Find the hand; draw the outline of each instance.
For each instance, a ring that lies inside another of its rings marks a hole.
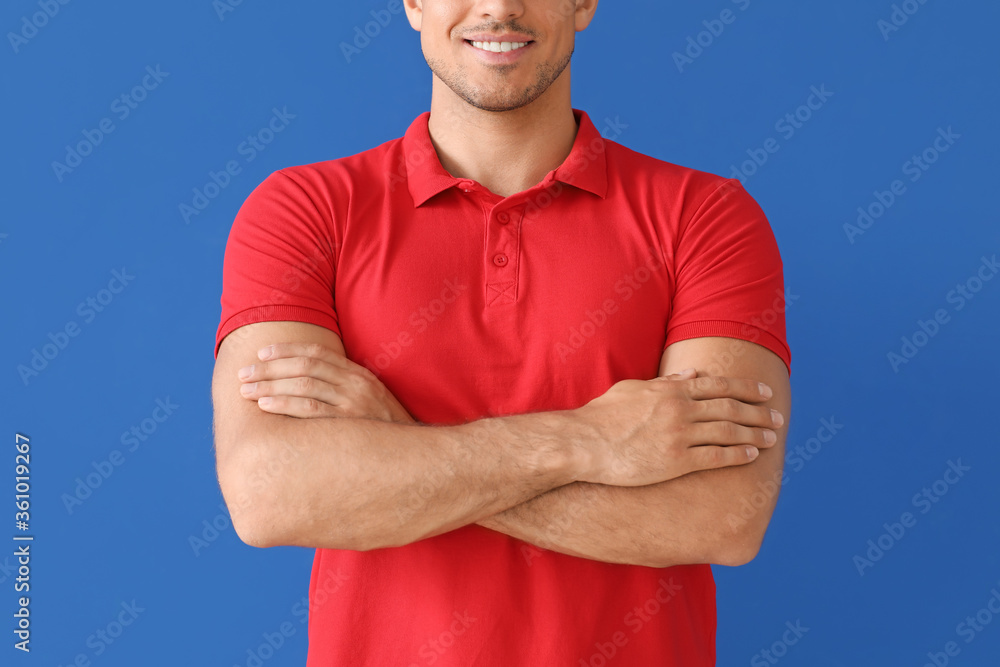
[[[759,449],[772,447],[776,441],[775,429],[784,423],[783,415],[767,407],[755,405],[771,397],[771,389],[756,381],[722,377],[697,377],[696,371],[690,369],[682,373],[650,380],[622,380],[575,412],[599,434],[597,439],[584,445],[583,468],[578,480],[621,486],[637,486],[662,482],[695,471],[750,463],[758,456]]]
[[[416,422],[392,394],[372,372],[342,355],[322,345],[298,343],[280,343],[272,345],[273,353],[264,360],[240,370],[241,396],[258,402],[258,407],[267,412],[302,418],[325,417],[351,417],[410,423]]]

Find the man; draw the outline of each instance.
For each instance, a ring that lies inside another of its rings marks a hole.
[[[740,565],[756,555],[776,501],[790,404],[781,261],[769,224],[759,207],[735,181],[650,158],[603,139],[587,115],[570,104],[570,61],[576,33],[588,27],[597,0],[480,1],[404,0],[405,10],[433,74],[431,110],[417,118],[402,137],[354,156],[277,170],[251,193],[236,217],[227,246],[213,388],[218,477],[237,532],[250,546],[296,545],[317,548],[310,587],[309,665],[447,666],[712,665],[715,661],[715,589],[709,564]]]

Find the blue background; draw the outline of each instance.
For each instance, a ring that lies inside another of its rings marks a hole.
[[[13,540],[0,551],[3,664],[68,665],[81,653],[97,665],[246,665],[268,634],[289,622],[295,631],[263,665],[304,665],[307,627],[301,623],[312,551],[295,548],[252,549],[239,541],[220,506],[212,446],[210,386],[225,242],[235,213],[252,189],[277,168],[350,155],[401,135],[415,116],[430,107],[430,75],[405,15],[396,13],[349,62],[340,49],[388,2],[244,2],[221,14],[210,0],[161,3],[71,2],[17,45],[10,40],[39,9],[38,1],[11,0],[1,10],[5,215],[0,225],[0,264],[4,289],[3,462],[4,531],[13,529],[14,433],[29,434],[32,446],[32,653],[13,650]],[[658,158],[727,176],[771,137],[781,146],[745,182],[768,215],[783,254],[787,289],[797,297],[787,311],[794,407],[787,447],[813,447],[810,460],[791,466],[762,551],[754,563],[738,568],[717,567],[720,665],[771,664],[760,652],[774,650],[784,665],[922,665],[951,640],[961,649],[950,665],[993,665],[1000,655],[1000,618],[985,626],[968,642],[957,626],[985,607],[1000,579],[995,411],[1000,280],[987,281],[960,309],[953,293],[1000,250],[996,208],[997,3],[982,1],[914,3],[917,11],[886,37],[877,25],[894,11],[889,2],[602,2],[592,26],[579,35],[573,63],[573,106],[586,110],[600,130],[609,118],[627,126],[615,140]],[[242,170],[189,222],[178,209],[232,159]],[[863,233],[850,239],[844,229],[898,178],[907,188]],[[276,107],[296,116],[251,162],[239,145],[266,125]],[[811,86],[824,86],[834,94],[787,139],[775,123],[807,102]],[[914,182],[903,164],[932,145],[940,127],[961,136]],[[106,117],[115,128],[68,174],[52,168]],[[80,329],[38,374],[23,378],[18,369],[71,322]],[[949,319],[905,363],[893,368],[888,359],[941,308]],[[64,499],[117,449],[125,460],[82,502],[67,508]],[[124,119],[111,104],[143,80],[147,66],[168,73]],[[727,7],[736,18],[680,68],[673,60]],[[115,270],[135,276],[99,313],[77,307],[107,287]],[[957,461],[970,468],[931,505],[913,502]],[[143,610],[111,645],[93,639],[132,601]],[[882,535],[907,510],[916,520],[898,540]],[[860,573],[857,561],[880,539],[890,547]],[[148,436],[131,452],[121,436],[146,421]],[[844,425],[827,443],[814,442],[824,418]],[[794,645],[781,646],[787,621],[809,629]],[[158,399],[177,405],[162,423],[152,421]]]

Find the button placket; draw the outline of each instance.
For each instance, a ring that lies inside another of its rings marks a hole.
[[[486,249],[487,305],[512,304],[516,301],[517,270],[516,265],[519,229],[516,223],[519,214],[516,209],[497,210],[486,210],[487,236],[487,244]]]
[[[507,210],[501,210],[492,215],[499,226],[494,226],[491,231],[491,235],[496,241],[492,258],[494,265],[501,268],[507,267],[510,264],[512,248],[516,247],[516,230],[511,228],[508,224],[511,220],[512,214]]]

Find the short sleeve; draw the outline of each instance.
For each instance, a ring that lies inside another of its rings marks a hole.
[[[216,335],[215,350],[216,358],[223,339],[235,329],[248,324],[265,321],[300,321],[325,327],[341,335],[334,300],[335,242],[330,214],[314,203],[323,199],[314,192],[315,187],[279,169],[271,174],[251,192],[237,213],[230,232],[224,254],[220,320]]]
[[[777,244],[766,215],[737,179],[726,179],[700,205],[679,233],[674,254],[675,284],[664,349],[674,342],[702,336],[721,336],[741,339],[759,344],[769,349],[782,359],[790,373],[790,350],[786,341],[785,311],[787,306],[782,263]]]

